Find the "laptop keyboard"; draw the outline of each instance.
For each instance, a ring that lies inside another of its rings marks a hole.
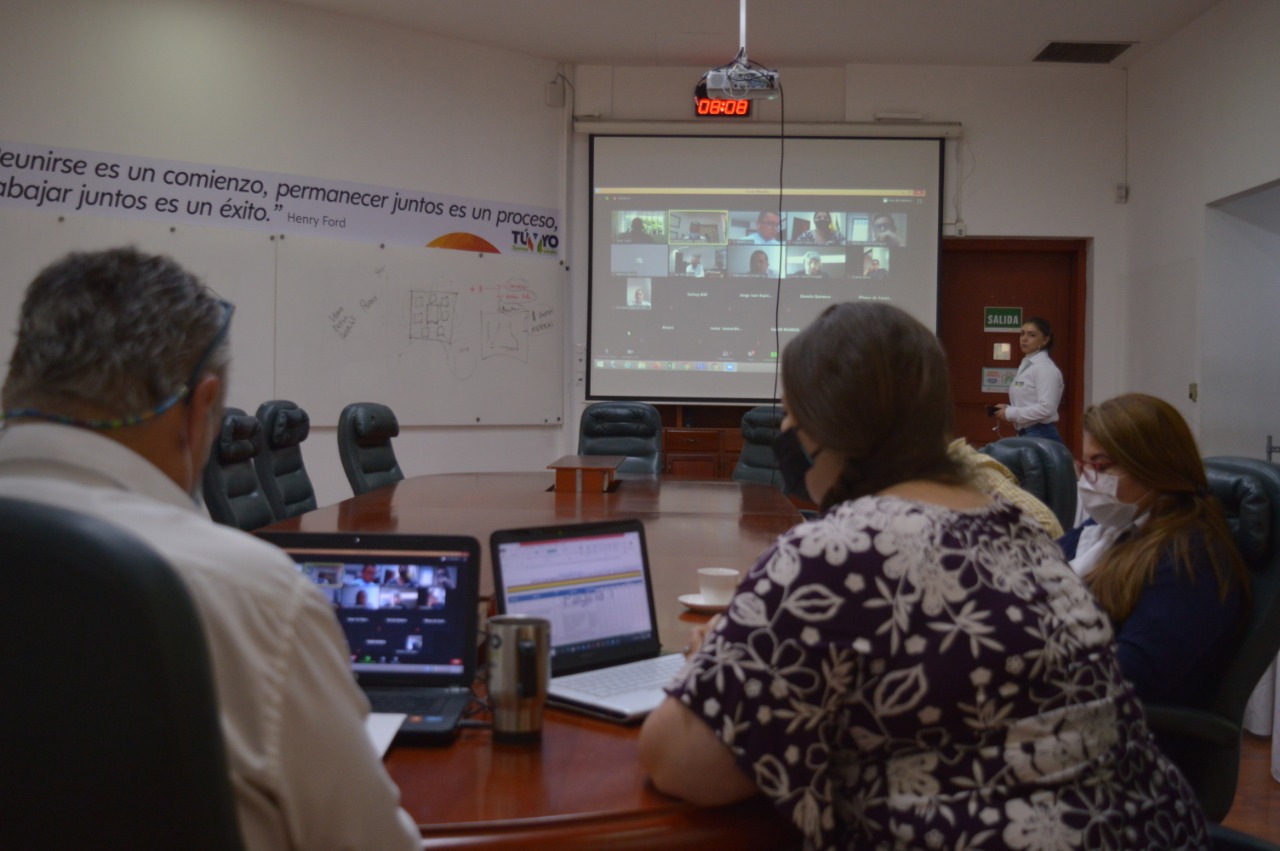
[[[677,652],[621,665],[555,678],[555,684],[575,689],[599,698],[608,697],[629,692],[667,686],[685,665],[685,657]]]
[[[436,717],[442,716],[445,710],[455,699],[441,695],[425,695],[420,691],[395,691],[379,690],[367,692],[373,711],[399,713]]]

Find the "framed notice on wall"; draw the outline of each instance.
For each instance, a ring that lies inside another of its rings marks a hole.
[[[981,391],[985,393],[1007,393],[1017,373],[1017,368],[982,367]]]

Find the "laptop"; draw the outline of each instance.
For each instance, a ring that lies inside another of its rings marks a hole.
[[[497,531],[490,536],[498,612],[543,616],[551,622],[552,668],[547,700],[552,704],[615,721],[631,722],[640,720],[666,698],[664,689],[685,665],[682,653],[661,654],[643,526],[638,519]]]
[[[406,744],[446,745],[455,739],[462,716],[472,697],[471,687],[476,675],[480,554],[477,539],[459,536],[344,533],[262,532],[258,536],[288,552],[302,572],[333,606],[349,646],[353,670],[374,711],[405,714],[394,740]]]

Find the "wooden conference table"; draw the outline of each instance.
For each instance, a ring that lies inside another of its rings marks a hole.
[[[682,849],[687,848],[777,849],[797,845],[797,835],[762,798],[727,807],[701,808],[665,797],[648,786],[637,760],[638,727],[613,724],[548,707],[540,747],[495,745],[487,729],[465,729],[456,743],[444,749],[392,747],[384,762],[402,794],[402,804],[421,826],[426,848]],[[466,534],[481,540],[483,556],[482,594],[493,592],[487,540],[493,530],[628,517],[644,520],[662,643],[671,650],[683,646],[689,629],[707,619],[684,610],[677,597],[697,591],[696,568],[725,565],[745,571],[776,536],[801,520],[797,511],[777,489],[766,485],[720,480],[624,477],[610,493],[553,493],[554,473],[530,473],[441,474],[417,477],[275,524],[271,530],[336,531]]]

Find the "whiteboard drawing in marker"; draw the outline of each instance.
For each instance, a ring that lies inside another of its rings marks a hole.
[[[539,311],[531,306],[538,300],[537,294],[524,279],[510,279],[501,285],[473,287],[472,292],[492,292],[497,296],[498,308],[496,312],[482,312],[482,343],[481,358],[486,359],[495,356],[502,356],[528,362],[530,333],[539,334],[554,326],[554,312],[549,308]],[[540,315],[536,330],[530,327],[535,324],[535,315]]]
[[[411,339],[422,339],[450,343],[453,339],[457,293],[428,291],[411,291],[411,316],[410,335]]]
[[[451,347],[449,361],[451,372],[457,380],[467,380],[475,370],[477,361],[474,345],[462,343]]]
[[[510,357],[524,362],[528,362],[528,312],[523,310],[504,311],[483,313],[483,338],[482,359],[497,356]]]
[[[439,350],[432,346],[435,351],[444,353],[451,372],[456,380],[464,380],[470,377],[476,366],[475,344],[467,339],[464,322],[458,317],[457,308],[459,297],[457,292],[410,290],[410,320],[409,335],[411,340],[422,340],[444,344]]]

